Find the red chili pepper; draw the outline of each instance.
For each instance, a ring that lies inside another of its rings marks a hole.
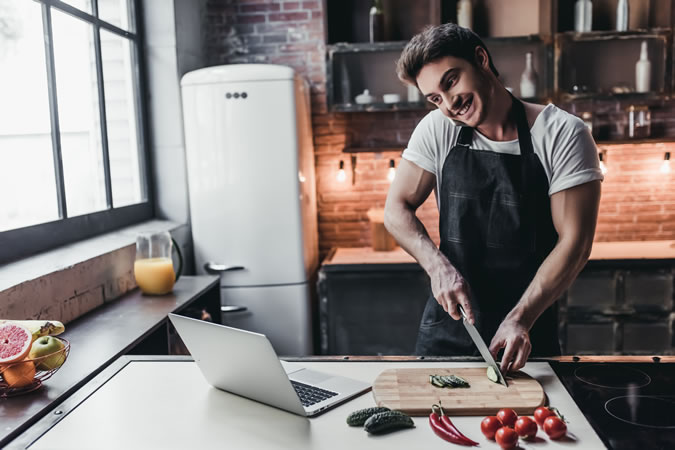
[[[454,426],[451,428],[446,427],[442,420],[444,416],[440,415],[434,411],[434,407],[439,408],[435,404],[432,408],[432,412],[429,417],[430,426],[435,433],[436,434],[443,439],[449,442],[460,445],[466,445],[473,446],[478,444],[462,435],[457,433],[452,429],[456,430]]]
[[[440,417],[441,423],[445,425],[448,429],[459,437],[465,440],[468,445],[476,446],[480,444],[472,440],[461,433],[452,422],[448,416],[444,414],[440,399],[439,401],[439,407],[441,416]]]

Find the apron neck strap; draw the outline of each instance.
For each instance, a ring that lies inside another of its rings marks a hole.
[[[531,137],[524,106],[522,102],[509,93],[512,99],[513,114],[515,118],[518,132],[518,138],[521,154],[522,155],[531,154],[533,153],[533,149]],[[457,141],[457,145],[467,146],[467,147],[471,145],[473,133],[473,128],[467,126],[463,126],[460,131]]]

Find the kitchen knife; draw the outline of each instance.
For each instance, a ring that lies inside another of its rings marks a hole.
[[[464,310],[461,305],[458,305],[459,310],[463,318],[463,323],[465,327],[486,363],[495,370],[498,378],[498,382],[506,387],[508,387],[507,383],[491,354],[483,339],[473,324],[469,320]]]

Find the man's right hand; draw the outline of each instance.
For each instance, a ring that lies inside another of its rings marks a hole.
[[[457,321],[463,318],[457,306],[461,304],[470,322],[475,325],[474,317],[469,299],[469,287],[467,282],[449,261],[443,255],[440,260],[430,272],[431,286],[433,295],[436,300],[451,317]]]

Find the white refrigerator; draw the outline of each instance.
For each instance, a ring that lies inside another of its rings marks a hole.
[[[220,273],[222,320],[224,324],[266,334],[279,355],[306,355],[312,353],[311,301],[315,287],[313,282],[318,263],[318,243],[316,197],[309,89],[307,82],[289,67],[264,64],[235,64],[205,68],[185,74],[181,79],[191,220],[197,273]]]

